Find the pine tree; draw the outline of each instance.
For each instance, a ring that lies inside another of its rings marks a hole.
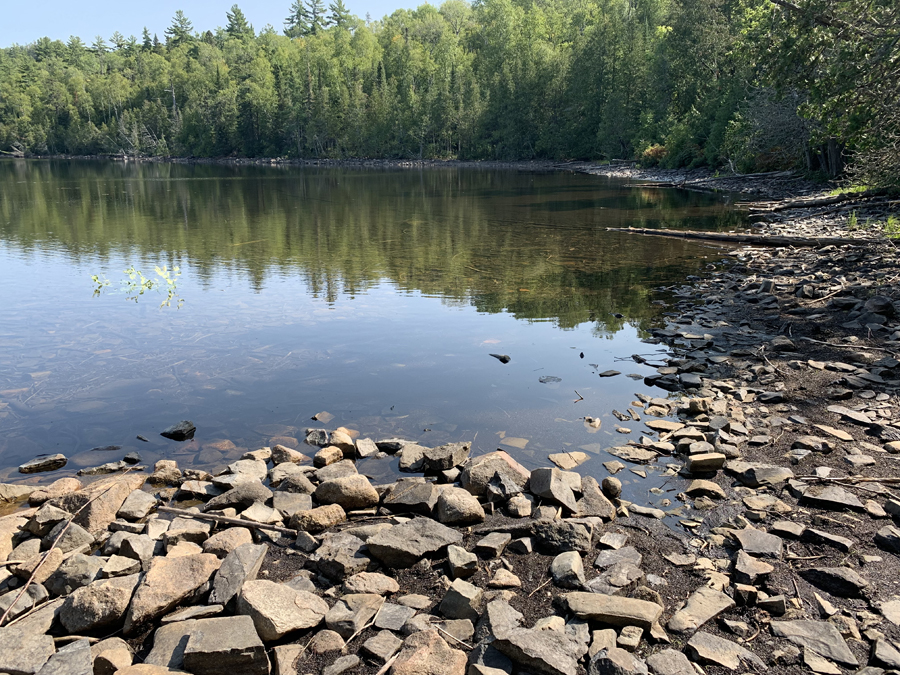
[[[192,22],[187,18],[182,10],[177,10],[173,19],[171,26],[165,30],[165,34],[169,43],[174,46],[193,40],[192,32],[193,28]]]
[[[153,46],[153,42],[148,29],[144,26],[142,33],[142,43],[141,47],[143,51],[150,51]]]
[[[237,4],[234,4],[226,14],[228,21],[226,28],[226,33],[230,36],[235,38],[254,37],[254,31],[252,27],[248,22],[244,14]]]
[[[294,0],[291,9],[291,13],[285,22],[285,34],[290,37],[297,37],[316,34],[326,28],[329,24],[323,0]]]
[[[332,24],[340,28],[346,28],[350,22],[351,14],[344,4],[343,0],[334,0],[329,6],[330,13],[329,15],[329,19]]]
[[[110,38],[110,42],[111,42],[115,50],[119,50],[123,48],[126,44],[126,40],[124,36],[119,31],[115,31]]]

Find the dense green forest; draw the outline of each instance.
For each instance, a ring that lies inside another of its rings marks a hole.
[[[714,167],[743,172],[793,168],[839,176],[848,164],[851,177],[873,186],[900,182],[900,4],[893,0],[542,0],[448,0],[441,5],[397,11],[377,22],[349,15],[341,0],[294,0],[283,27],[254,30],[236,4],[225,14],[225,28],[198,31],[180,10],[161,39],[145,30],[142,37],[98,36],[89,44],[74,36],[65,43],[48,39],[0,50],[0,151],[18,155],[105,153],[154,156],[347,158],[578,159],[640,158],[646,165]]]

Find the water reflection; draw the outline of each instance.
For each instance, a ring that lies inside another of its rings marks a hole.
[[[612,367],[640,376],[648,367],[615,362],[616,357],[653,351],[639,340],[660,309],[651,303],[650,289],[676,281],[719,258],[717,250],[696,242],[633,237],[604,231],[606,227],[724,227],[738,223],[721,199],[690,193],[630,188],[618,182],[572,174],[450,169],[382,171],[0,161],[0,283],[9,290],[0,319],[0,480],[20,479],[12,467],[40,452],[63,452],[72,458],[66,471],[114,460],[135,449],[149,462],[164,456],[211,469],[273,439],[300,439],[311,415],[327,409],[339,423],[370,435],[402,435],[428,444],[476,438],[476,452],[504,447],[528,465],[544,465],[547,453],[582,446],[597,457],[581,469],[603,476],[604,448],[627,441],[628,435],[617,433],[611,408],[625,408],[642,385],[623,376],[602,380],[597,374]],[[159,310],[154,302],[125,303],[121,295],[92,299],[91,274],[117,275],[131,265],[148,271],[156,265],[181,268],[178,290],[184,307]],[[159,438],[158,431],[185,417],[200,429],[192,443],[176,444]],[[386,479],[396,467],[391,462],[367,462],[363,470]],[[604,419],[600,430],[584,425],[585,414]],[[93,446],[122,445],[116,453],[91,452]],[[490,352],[512,355],[508,365],[489,357]],[[503,445],[507,438],[528,440],[524,445]]]

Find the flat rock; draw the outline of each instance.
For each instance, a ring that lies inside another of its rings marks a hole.
[[[378,594],[348,594],[339,599],[324,615],[325,622],[329,630],[336,632],[344,639],[348,639],[367,624],[376,614],[384,603],[384,599]]]
[[[197,620],[186,620],[161,626],[153,633],[151,650],[144,659],[144,664],[165,668],[169,668],[180,672],[183,667],[183,654]]]
[[[166,428],[159,435],[174,441],[181,442],[192,439],[196,431],[195,425],[191,421],[185,420]]]
[[[399,632],[416,613],[416,609],[402,605],[385,602],[378,613],[375,622],[375,627],[381,629]]]
[[[476,623],[480,616],[483,597],[483,592],[477,587],[461,579],[455,579],[447,591],[438,609],[442,615],[450,619],[467,619]]]
[[[272,491],[256,480],[249,480],[235,486],[210,500],[201,508],[205,511],[218,510],[229,508],[247,509],[257,502],[264,503],[272,498]]]
[[[410,521],[379,532],[368,540],[369,552],[389,567],[396,568],[409,567],[428,555],[436,553],[448,545],[459,543],[463,538],[460,533],[428,518],[416,518]]]
[[[383,502],[384,506],[394,513],[409,513],[427,516],[431,514],[437,502],[439,492],[432,483],[413,480],[400,480],[386,494]]]
[[[399,592],[400,588],[399,584],[394,579],[379,573],[362,572],[351,576],[344,581],[343,589],[345,593],[363,593],[370,594],[387,595]]]
[[[39,488],[35,486],[14,484],[8,484],[0,483],[0,502],[14,502],[26,499]]]
[[[224,558],[240,546],[247,544],[251,544],[253,540],[251,531],[245,527],[230,527],[215,534],[204,541],[202,546],[204,552],[213,554],[220,558]]]
[[[896,553],[900,553],[900,529],[893,526],[883,526],[876,534],[874,538],[875,544],[884,549]]]
[[[374,636],[365,641],[362,646],[362,650],[373,658],[378,662],[385,663],[402,647],[403,641],[393,635],[391,631],[387,630],[382,630]]]
[[[839,630],[833,624],[826,622],[805,620],[795,621],[774,621],[769,625],[774,636],[788,639],[799,646],[808,648],[820,655],[848,667],[858,667],[858,661],[848,647]]]
[[[577,551],[585,553],[592,549],[592,530],[583,522],[574,522],[567,520],[544,520],[531,523],[531,535],[536,546],[548,553],[553,554],[569,551]]]
[[[740,550],[735,560],[734,578],[737,583],[754,585],[759,577],[765,576],[774,571],[774,567],[749,555],[744,551]]]
[[[225,557],[214,578],[212,591],[209,597],[209,604],[220,604],[226,607],[230,607],[246,582],[255,580],[265,558],[268,548],[265,544],[257,545],[246,543],[237,547]]]
[[[786,467],[757,463],[749,463],[736,460],[732,460],[726,464],[725,470],[735,475],[737,479],[747,487],[756,488],[767,486],[775,487],[794,477],[793,471]]]
[[[668,627],[672,632],[683,633],[697,630],[709,621],[735,606],[735,602],[730,597],[719,591],[704,586],[695,591],[688,599],[685,607],[678,611],[668,622]]]
[[[659,619],[664,609],[656,603],[636,599],[582,592],[573,592],[562,596],[570,611],[580,619],[608,624],[612,626],[625,626],[634,625],[649,630]]]
[[[401,651],[391,670],[391,675],[466,675],[467,658],[465,652],[451,648],[436,630],[426,630],[414,633],[405,639]]]
[[[237,600],[237,613],[250,617],[260,638],[265,641],[275,641],[294,631],[307,629],[317,626],[328,612],[328,605],[319,597],[309,592],[296,590],[287,585],[265,580],[256,580],[245,582]]]
[[[838,486],[823,486],[813,485],[806,489],[800,500],[801,505],[824,509],[841,511],[850,510],[860,512],[865,511],[865,506],[857,497]]]
[[[265,648],[256,631],[252,619],[247,616],[239,616],[202,619],[195,622],[183,653],[184,668],[194,675],[219,675],[223,673],[231,673],[243,675],[269,675],[270,665]]]
[[[80,588],[67,597],[60,611],[59,618],[64,627],[72,634],[77,634],[117,623],[125,614],[140,579],[140,575],[134,575],[94,582],[87,586]]]
[[[806,569],[799,572],[800,576],[812,584],[834,595],[841,597],[854,598],[862,596],[869,583],[853,570],[842,567],[819,567]]]
[[[124,631],[127,635],[135,628],[143,623],[166,613],[209,581],[213,573],[218,570],[222,562],[215,555],[203,553],[175,558],[155,558],[136,591],[126,618]]]
[[[551,630],[537,630],[516,627],[506,630],[495,636],[493,645],[498,651],[506,656],[523,671],[543,675],[576,675],[578,668],[578,659],[587,651],[587,647],[562,632]]]
[[[39,671],[39,675],[91,675],[93,671],[93,662],[89,639],[83,638],[74,641],[61,647],[46,663]]]
[[[22,630],[14,626],[0,628],[0,672],[10,675],[36,675],[55,652],[54,640],[50,635],[36,634]]]
[[[734,538],[738,541],[742,549],[751,555],[761,557],[779,559],[782,557],[783,549],[783,542],[781,538],[753,528],[748,528],[733,532]]]
[[[27,474],[54,471],[64,467],[67,463],[67,458],[61,454],[54,454],[35,458],[26,462],[18,467],[19,473]]]
[[[688,658],[682,652],[671,649],[666,649],[662,651],[647,657],[647,664],[654,675],[697,675]]]
[[[700,663],[718,665],[731,670],[738,670],[743,665],[763,670],[765,666],[761,659],[743,647],[732,641],[712,635],[699,630],[689,641],[686,650],[689,658]]]
[[[324,535],[320,544],[310,559],[314,563],[318,571],[330,579],[337,581],[341,581],[349,576],[367,571],[372,562],[368,555],[367,544],[357,537],[342,532]]]
[[[630,563],[639,567],[643,559],[642,555],[634,547],[629,546],[616,549],[601,551],[594,562],[594,566],[600,569],[604,569],[620,563]]]
[[[645,662],[628,651],[617,646],[597,651],[588,663],[587,670],[588,675],[647,675],[649,671]]]
[[[548,459],[555,464],[561,469],[565,471],[571,470],[582,464],[590,459],[590,455],[580,451],[571,452],[553,453],[548,456]]]
[[[616,510],[614,505],[609,501],[600,485],[595,478],[588,476],[583,476],[581,482],[582,498],[577,502],[575,515],[579,517],[599,517],[607,521],[615,520],[616,515]]]

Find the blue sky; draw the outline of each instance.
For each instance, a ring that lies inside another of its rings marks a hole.
[[[182,9],[193,23],[195,29],[213,29],[226,23],[225,13],[236,0],[156,0],[152,2],[140,2],[116,0],[88,0],[78,3],[67,0],[10,0],[4,3],[0,25],[0,47],[29,43],[40,37],[67,40],[70,35],[77,35],[90,44],[98,33],[106,39],[116,30],[127,36],[133,34],[139,38],[144,25],[163,40],[163,32],[177,9]],[[269,22],[279,30],[288,14],[292,0],[245,0],[237,2],[257,30]],[[400,8],[415,8],[427,0],[345,0],[345,4],[352,13],[364,18],[367,12],[376,20]],[[432,4],[440,4],[439,0],[432,0]]]

